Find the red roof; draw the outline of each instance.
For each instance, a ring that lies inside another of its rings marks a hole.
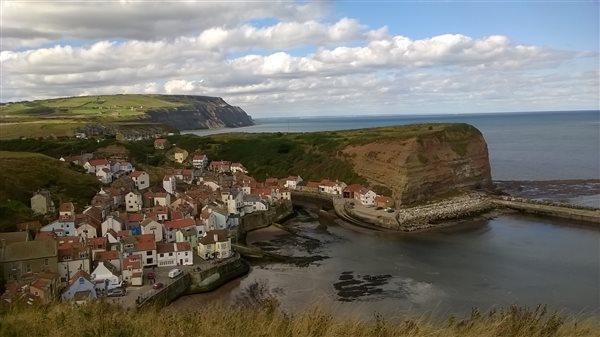
[[[73,285],[80,277],[83,277],[89,281],[92,282],[92,279],[90,275],[86,272],[82,270],[79,270],[71,279],[69,285],[69,287]]]
[[[109,161],[106,159],[94,159],[89,161],[89,164],[93,166],[105,165],[109,164]]]
[[[309,181],[306,186],[310,188],[317,188],[319,187],[319,183],[317,182]]]
[[[171,219],[174,220],[180,220],[184,218],[184,216],[182,212],[180,211],[172,211],[171,214]]]
[[[172,243],[157,243],[156,245],[157,253],[160,254],[170,253],[175,252],[175,245]]]
[[[191,249],[191,244],[188,242],[177,242],[176,245],[176,249],[178,252],[185,251],[190,251]]]
[[[225,230],[213,230],[207,232],[205,237],[204,237],[198,241],[204,245],[213,244],[216,242],[226,242],[228,239],[228,232]],[[215,235],[217,236],[217,240],[215,242]]]
[[[122,269],[124,270],[129,268],[130,266],[131,268],[132,269],[141,269],[141,261],[137,255],[133,255],[126,258],[123,261]]]
[[[135,213],[131,213],[133,214],[128,214],[128,221],[131,222],[140,222],[144,220],[144,216],[143,214]]]
[[[154,250],[156,249],[156,245],[155,238],[154,234],[142,234],[144,235],[134,236],[137,241],[137,250],[140,251]]]
[[[193,160],[197,160],[201,161],[205,159],[206,157],[206,156],[202,154],[197,154],[199,155],[195,155],[193,158]]]
[[[158,138],[160,139],[156,139],[154,142],[154,144],[160,145],[161,144],[163,145],[167,143],[169,141],[166,139]]]
[[[360,191],[363,187],[361,184],[352,184],[348,186],[344,189],[344,192],[353,192],[355,193]]]
[[[145,171],[134,171],[132,172],[131,172],[130,176],[133,177],[138,177],[142,175],[142,173],[145,173]]]
[[[62,212],[73,212],[74,210],[74,206],[72,202],[65,202],[60,205],[59,211]]]
[[[94,259],[96,261],[103,261],[118,260],[120,256],[119,257],[119,252],[115,250],[110,250],[108,251],[95,252]]]
[[[195,226],[196,224],[194,219],[177,219],[179,220],[166,221],[165,223],[165,227],[169,230],[180,229],[192,226]]]

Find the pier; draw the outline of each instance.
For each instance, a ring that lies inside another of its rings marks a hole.
[[[600,209],[596,209],[568,204],[561,204],[520,198],[508,197],[497,197],[492,200],[497,207],[510,208],[521,212],[544,216],[548,216],[588,223],[600,226]]]

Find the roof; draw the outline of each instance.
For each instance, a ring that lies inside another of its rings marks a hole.
[[[108,251],[96,252],[94,256],[94,260],[97,261],[103,261],[118,260],[120,256],[119,257],[119,252],[115,250],[112,250]]]
[[[160,139],[156,139],[154,142],[154,144],[165,144],[169,141],[167,139],[159,138]]]
[[[319,187],[319,183],[317,182],[309,181],[306,186],[306,187],[313,188],[317,188]]]
[[[143,171],[134,171],[130,173],[130,177],[138,177],[147,172]]]
[[[176,250],[177,251],[179,252],[184,251],[188,251],[192,250],[191,245],[189,242],[177,242],[176,244],[175,242]]]
[[[202,154],[196,154],[198,155],[194,155],[193,160],[204,160],[206,157],[206,155]]]
[[[128,214],[128,221],[131,222],[140,222],[144,220],[144,216],[143,214],[135,213],[130,213],[132,214]]]
[[[60,205],[59,211],[62,212],[73,212],[74,210],[74,206],[72,202],[65,202]]]
[[[58,257],[59,261],[63,261],[64,257],[69,257],[73,260],[81,259],[81,254],[86,254],[87,257],[87,252],[86,248],[84,244],[80,242],[74,242],[68,241],[70,242],[60,243],[58,247]]]
[[[29,233],[27,231],[24,231],[20,232],[12,232],[0,233],[0,241],[5,240],[6,245],[16,242],[23,242],[27,241],[29,237]]]
[[[93,166],[105,165],[109,164],[109,161],[106,159],[94,159],[89,161],[89,164]]]
[[[388,203],[392,202],[392,198],[385,196],[376,196],[375,198],[375,202],[383,202]]]
[[[86,272],[82,270],[78,270],[75,274],[71,279],[69,283],[69,287],[73,285],[80,277],[84,277],[86,279],[90,282],[92,282],[92,279],[90,275]]]
[[[106,247],[107,242],[107,238],[105,237],[97,237],[95,238],[89,239],[88,244],[92,246],[92,248],[100,246],[105,247]]]
[[[147,226],[151,224],[157,224],[161,225],[159,223],[154,220],[150,218],[148,218],[146,219],[140,223],[140,226],[144,226],[143,227]]]
[[[4,262],[30,260],[43,258],[56,257],[58,254],[56,241],[52,240],[37,240],[35,241],[15,242],[6,246],[5,249],[5,253],[3,259]]]
[[[123,261],[122,269],[124,270],[129,268],[130,267],[133,269],[141,269],[141,261],[139,257],[140,256],[135,255],[125,258]]]
[[[228,232],[225,230],[211,230],[213,231],[208,231],[205,236],[201,239],[198,241],[204,245],[213,244],[216,242],[224,242],[228,241]],[[217,239],[215,242],[215,240],[214,236],[217,235]]]
[[[358,192],[364,187],[360,184],[352,184],[348,186],[344,189],[344,192]]]
[[[58,237],[57,236],[55,232],[38,232],[36,235],[35,239],[36,241],[45,240],[54,240]]]
[[[175,245],[172,243],[157,243],[156,245],[156,249],[158,254],[162,254],[175,252]]]
[[[196,224],[194,219],[180,219],[178,220],[166,221],[165,223],[165,227],[169,230],[175,229],[179,229],[191,226],[195,226]]]
[[[155,238],[154,234],[142,234],[144,235],[135,236],[135,238],[137,242],[137,251],[143,251],[154,250],[156,249],[156,245]]]
[[[196,227],[186,227],[188,228],[179,229],[184,237],[197,236],[197,232]]]

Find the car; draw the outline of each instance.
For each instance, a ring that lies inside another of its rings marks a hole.
[[[177,277],[183,273],[180,269],[175,268],[175,269],[170,270],[168,274],[168,277],[173,279]]]
[[[384,208],[377,206],[379,207],[374,208],[377,210],[381,210]]]
[[[389,213],[394,213],[395,211],[395,210],[390,208],[386,208],[385,211]]]
[[[161,282],[157,282],[153,284],[152,287],[154,289],[159,289],[163,287],[165,285]]]
[[[107,297],[116,297],[125,296],[126,294],[126,290],[123,288],[117,287],[119,288],[114,288],[107,291]]]

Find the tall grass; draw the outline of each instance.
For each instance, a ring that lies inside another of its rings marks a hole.
[[[342,336],[346,337],[377,336],[381,337],[394,336],[458,336],[508,336],[538,337],[553,336],[599,336],[600,324],[592,320],[578,320],[549,313],[542,307],[533,310],[517,307],[483,313],[475,311],[463,318],[453,318],[437,323],[411,320],[389,321],[379,315],[367,320],[338,319],[317,307],[292,316],[281,311],[275,302],[266,303],[256,306],[239,306],[235,308],[228,308],[216,305],[201,305],[194,311],[182,311],[169,308],[132,311],[102,301],[81,306],[63,304],[47,307],[14,307],[0,312],[0,336],[91,336],[184,336],[245,337],[320,336],[325,337]]]

